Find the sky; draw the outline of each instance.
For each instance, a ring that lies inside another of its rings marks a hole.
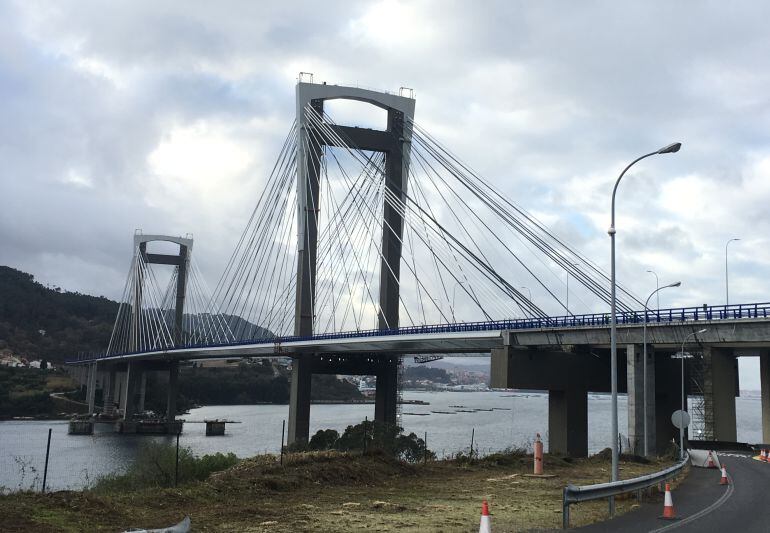
[[[294,2],[23,1],[0,1],[0,162],[0,263],[32,273],[39,281],[72,290],[119,299],[129,265],[133,231],[194,236],[196,259],[210,285],[215,283],[255,203],[294,115],[294,88],[299,71],[312,72],[315,80],[395,91],[402,86],[415,89],[418,121],[513,200],[537,215],[604,269],[609,267],[609,203],[612,185],[622,168],[637,156],[677,140],[684,144],[680,153],[646,159],[623,180],[618,196],[618,277],[637,294],[645,295],[655,288],[654,269],[662,284],[682,280],[682,287],[661,293],[661,306],[720,304],[725,301],[725,242],[740,237],[729,248],[729,290],[732,303],[770,301],[770,215],[770,34],[766,29],[770,6],[760,2],[555,2],[356,1]],[[742,388],[758,388],[758,363],[742,360]]]

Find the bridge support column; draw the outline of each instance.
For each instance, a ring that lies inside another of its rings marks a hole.
[[[95,398],[97,379],[97,363],[95,362],[89,365],[88,374],[87,389],[87,393],[88,413],[92,415],[95,411]]]
[[[640,456],[644,455],[644,350],[643,345],[630,344],[626,346],[627,354],[628,427],[628,437],[633,453]],[[647,446],[649,455],[654,455],[656,450],[655,445],[655,365],[654,348],[648,344],[647,349]]]
[[[128,362],[126,372],[124,395],[124,420],[130,420],[136,412],[136,397],[138,385],[140,378],[141,370],[139,367],[140,363],[136,362]]]
[[[114,365],[109,365],[107,370],[103,388],[103,414],[107,416],[113,416],[114,412],[114,398],[116,383],[116,370]]]
[[[672,425],[671,415],[681,407],[681,362],[677,359],[672,359],[670,353],[657,355],[654,367],[655,388],[654,392],[655,404],[654,424],[655,438],[655,453],[659,455],[666,453],[673,443],[679,444],[679,430]]]
[[[549,453],[557,453],[577,457],[585,457],[588,453],[588,444],[587,391],[585,387],[573,382],[566,390],[549,390],[548,412],[548,424],[549,436],[548,441]]]
[[[570,353],[522,349],[507,346],[491,349],[491,386],[495,388],[513,388],[549,390],[548,430],[549,434],[549,453],[559,453],[579,457],[587,456],[588,447],[587,400],[587,390],[602,390],[607,375],[606,366],[602,361],[586,353]]]
[[[287,444],[304,444],[308,442],[309,435],[310,401],[311,395],[312,355],[302,355],[293,359],[290,394],[289,423]]]
[[[140,367],[140,376],[138,382],[139,391],[137,401],[137,411],[140,413],[144,411],[145,409],[146,389],[147,385],[147,369]]]
[[[386,425],[397,425],[398,374],[398,357],[393,357],[376,373],[375,419],[376,422]]]
[[[179,361],[173,361],[169,363],[169,377],[167,395],[167,409],[166,418],[168,423],[172,423],[175,421],[177,408],[178,387]]]
[[[766,444],[770,444],[770,351],[763,349],[760,353],[760,372],[761,394],[762,422],[762,442]]]
[[[704,368],[704,392],[705,408],[707,413],[706,422],[713,424],[712,431],[715,440],[735,442],[737,438],[735,397],[737,396],[737,360],[731,349],[721,349],[707,346],[703,348]]]

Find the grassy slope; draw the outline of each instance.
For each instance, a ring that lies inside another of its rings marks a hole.
[[[132,527],[164,527],[179,521],[186,513],[191,516],[195,531],[227,532],[290,531],[471,531],[478,527],[481,499],[489,499],[494,531],[499,532],[561,527],[561,490],[567,483],[584,484],[607,480],[609,465],[605,459],[595,458],[568,462],[560,458],[546,456],[546,473],[556,474],[555,478],[535,479],[523,476],[531,471],[532,457],[500,456],[470,465],[446,461],[417,465],[397,463],[379,456],[353,456],[328,452],[318,454],[296,454],[287,457],[285,466],[277,465],[275,457],[265,456],[243,461],[230,470],[214,475],[206,482],[197,482],[175,489],[156,489],[121,493],[65,492],[43,495],[26,493],[0,497],[1,526],[11,531],[118,531]],[[580,525],[606,517],[606,502],[594,502],[573,506],[572,525]],[[644,465],[623,462],[620,475],[625,478],[661,469],[664,463]],[[619,501],[619,513],[628,510],[633,501]]]

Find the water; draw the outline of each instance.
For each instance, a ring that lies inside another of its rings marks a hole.
[[[428,446],[441,457],[470,449],[471,431],[475,429],[474,446],[482,453],[518,446],[530,447],[536,433],[540,432],[547,444],[547,421],[548,401],[547,394],[491,392],[428,392],[406,391],[404,398],[427,401],[431,405],[403,405],[402,424],[407,432],[413,432],[422,437],[428,433]],[[76,489],[87,486],[103,475],[124,469],[136,456],[140,443],[150,440],[174,442],[175,437],[162,436],[156,437],[119,435],[112,433],[111,425],[98,424],[93,436],[68,436],[66,421],[0,421],[0,487],[9,490],[41,488],[48,428],[53,428],[47,486],[53,489]],[[253,406],[211,406],[195,409],[183,418],[190,421],[212,418],[225,418],[243,422],[228,425],[224,437],[205,437],[205,424],[187,423],[179,443],[190,448],[197,454],[232,452],[241,457],[265,453],[277,453],[280,449],[282,421],[288,419],[288,405],[257,405]],[[342,432],[347,426],[374,416],[374,405],[313,405],[311,409],[311,434],[320,429],[332,428]],[[590,394],[588,404],[589,452],[594,453],[609,445],[611,403],[608,396]],[[738,441],[761,442],[761,404],[759,398],[736,398]],[[625,435],[627,426],[625,395],[619,398],[619,429]],[[438,414],[430,411],[455,411],[459,409],[495,409],[468,413]],[[415,416],[414,413],[430,413],[426,416]]]

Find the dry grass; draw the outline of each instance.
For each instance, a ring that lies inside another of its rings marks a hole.
[[[468,532],[478,527],[481,501],[486,497],[490,505],[495,532],[558,528],[561,524],[561,492],[566,483],[583,484],[605,481],[609,478],[609,463],[603,457],[572,461],[546,455],[545,468],[552,478],[525,477],[531,470],[532,458],[514,454],[497,456],[470,464],[446,461],[417,465],[404,465],[376,455],[363,457],[329,452],[288,456],[283,467],[271,456],[248,459],[229,470],[212,476],[206,483],[195,483],[176,489],[150,490],[125,493],[61,492],[48,495],[22,494],[0,497],[0,528],[10,527],[9,531],[117,531],[131,527],[162,527],[177,522],[187,513],[191,516],[195,531],[238,532],[363,531]],[[580,525],[606,517],[606,501],[572,506],[572,525]],[[626,478],[661,469],[665,462],[646,464],[623,462],[620,474]],[[619,513],[632,507],[633,499],[618,502]]]

